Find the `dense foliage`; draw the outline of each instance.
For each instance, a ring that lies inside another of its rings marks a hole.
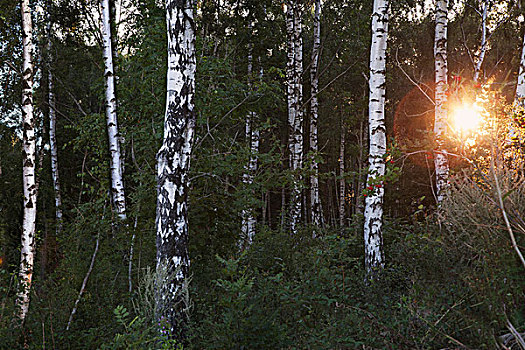
[[[291,237],[283,223],[293,174],[287,168],[287,121],[284,79],[286,52],[284,15],[280,2],[268,0],[218,1],[198,1],[197,22],[197,131],[191,166],[190,223],[191,280],[189,294],[191,310],[189,339],[183,348],[206,349],[380,349],[497,348],[500,336],[525,331],[525,279],[500,211],[494,176],[501,182],[501,192],[519,247],[525,243],[523,164],[518,156],[509,162],[504,149],[525,152],[519,137],[512,144],[500,133],[486,134],[473,150],[451,137],[453,186],[446,202],[437,210],[432,191],[432,103],[423,94],[433,95],[433,15],[419,0],[392,1],[387,76],[387,122],[389,138],[389,170],[386,187],[385,268],[373,281],[366,280],[363,262],[362,215],[366,173],[368,89],[367,81],[371,3],[363,0],[335,0],[323,2],[321,32],[319,145],[320,181],[325,227],[316,229],[304,221],[299,234]],[[0,348],[15,349],[25,344],[28,348],[87,349],[170,349],[178,347],[153,315],[155,271],[155,213],[156,197],[155,156],[162,139],[165,104],[166,40],[165,10],[157,0],[122,1],[128,10],[120,16],[116,55],[118,113],[124,157],[128,214],[127,231],[116,230],[111,205],[107,138],[104,113],[104,81],[100,37],[93,14],[97,11],[97,1],[53,1],[50,10],[54,26],[52,63],[47,64],[45,18],[35,9],[38,43],[36,106],[41,125],[48,125],[47,70],[54,72],[57,103],[59,157],[65,224],[59,237],[55,230],[53,189],[45,128],[39,127],[43,161],[39,174],[37,257],[29,316],[23,331],[12,326],[18,264],[22,209],[21,148],[19,125],[20,68],[19,7],[12,1],[0,0],[0,115]],[[494,30],[483,66],[485,88],[473,92],[471,55],[479,49],[481,1],[454,2],[449,31],[449,64],[451,75],[462,77],[451,83],[456,97],[469,93],[491,101],[489,111],[500,116],[499,125],[505,125],[511,117],[522,121],[523,115],[511,108],[523,33],[518,6],[508,0],[506,13],[493,13]],[[243,134],[246,113],[256,111],[261,140],[258,172],[249,186],[241,180],[251,152]],[[241,253],[238,248],[242,209],[256,208],[258,223],[254,245]],[[304,15],[305,73],[312,48],[312,11]],[[97,246],[93,269],[69,329],[65,328]],[[344,226],[339,226],[338,182],[344,178],[347,188]],[[339,173],[341,127],[346,134],[345,173]],[[247,78],[247,48],[253,45],[254,75]],[[304,74],[305,92],[309,87],[309,74]],[[131,292],[128,272],[131,257]],[[301,172],[307,178],[308,166]]]

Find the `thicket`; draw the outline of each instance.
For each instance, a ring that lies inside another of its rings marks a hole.
[[[433,23],[430,16],[414,22],[399,14],[414,2],[394,2],[387,88],[389,101],[387,108],[389,137],[396,145],[395,166],[401,169],[398,182],[386,184],[385,269],[374,281],[365,282],[360,207],[366,152],[367,85],[362,73],[367,71],[370,1],[326,1],[323,16],[323,44],[320,104],[321,189],[327,228],[321,229],[305,225],[293,238],[281,227],[281,193],[289,186],[290,174],[286,169],[286,109],[284,101],[284,24],[280,5],[270,1],[245,1],[242,5],[261,19],[264,7],[267,20],[257,21],[255,37],[247,35],[247,19],[238,13],[231,17],[205,0],[198,21],[197,136],[192,165],[192,186],[190,199],[191,321],[187,348],[192,349],[438,349],[442,348],[495,349],[501,337],[512,343],[513,331],[525,332],[524,274],[499,208],[493,173],[500,179],[502,197],[520,248],[525,244],[523,172],[517,160],[489,162],[492,142],[503,147],[504,141],[480,140],[476,155],[457,148],[458,158],[453,161],[454,178],[447,202],[436,212],[429,173],[433,172],[431,154],[432,106],[398,67],[425,83],[433,80]],[[139,10],[129,21],[138,32],[119,43],[117,61],[119,120],[122,133],[129,218],[124,235],[114,230],[110,204],[100,48],[83,40],[92,33],[79,24],[83,6],[60,6],[52,16],[65,35],[54,43],[57,54],[53,62],[59,118],[57,132],[66,223],[61,237],[55,235],[52,179],[48,157],[44,159],[39,198],[38,245],[30,312],[23,335],[12,326],[21,217],[21,147],[15,127],[0,126],[0,348],[15,349],[25,342],[29,348],[86,349],[144,349],[175,348],[154,316],[153,295],[155,245],[155,155],[162,137],[165,85],[165,13],[156,1],[136,1]],[[464,46],[476,48],[479,19],[469,6],[450,26],[451,70],[469,80],[470,60]],[[495,79],[502,83],[517,66],[519,34],[517,22],[508,21],[494,34],[486,65],[494,68]],[[240,181],[250,153],[242,137],[246,112],[258,112],[262,142],[257,176],[250,187]],[[15,5],[1,2],[2,38],[10,38],[1,50],[2,62],[11,59],[17,67],[19,40]],[[238,250],[241,210],[247,206],[257,207],[260,219],[254,244],[241,254]],[[6,117],[20,94],[16,73],[0,76],[7,92],[1,111]],[[337,181],[344,178],[348,187],[347,218],[344,227],[337,227]],[[264,69],[263,79],[248,86],[246,44],[254,43],[254,56]],[[65,328],[98,241],[95,265],[68,332]],[[340,127],[347,127],[346,173],[337,175]],[[45,73],[35,101],[46,124]],[[305,58],[311,46],[311,17],[305,16]],[[134,247],[130,293],[128,273],[132,236]],[[501,98],[513,99],[504,84]],[[40,60],[38,69],[47,69]]]

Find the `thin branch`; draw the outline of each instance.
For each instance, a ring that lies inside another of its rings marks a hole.
[[[498,175],[497,177],[494,161],[494,147],[492,144],[491,151],[491,169],[495,182],[497,198],[499,202],[499,206],[501,210],[513,247],[520,259],[525,268],[525,260],[518,246],[511,226],[506,212],[503,200],[501,189],[499,182]]]
[[[99,245],[100,231],[97,235],[95,250],[94,250],[89,268],[84,279],[78,296],[75,302],[74,306],[70,315],[66,329],[66,331],[68,331],[71,325],[73,318],[73,317],[76,312],[81,298],[84,292],[90,275],[92,271],[97,253],[99,248]]]
[[[397,48],[396,53],[396,60],[397,66],[412,84],[417,87],[426,98],[434,105],[435,105],[435,103],[433,99],[422,89],[420,85],[411,78],[402,67],[398,59],[398,52],[399,50]]]

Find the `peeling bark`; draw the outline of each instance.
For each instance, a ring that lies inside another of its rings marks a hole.
[[[434,159],[436,178],[436,198],[438,205],[442,202],[445,197],[449,187],[449,168],[447,152],[444,148],[444,140],[447,130],[447,94],[447,75],[448,71],[447,64],[447,28],[448,0],[437,0],[436,5],[436,23],[434,52],[435,58],[435,81],[436,85],[435,92],[435,112],[434,131],[436,143],[436,148],[434,152]]]
[[[20,321],[21,326],[24,324],[29,308],[35,250],[35,246],[34,242],[35,238],[37,193],[35,171],[35,158],[36,149],[35,122],[33,110],[33,83],[34,69],[32,57],[34,49],[33,41],[31,11],[29,5],[29,0],[21,0],[22,24],[22,38],[23,48],[22,103],[23,145],[23,189],[24,195],[23,218],[21,242],[21,258],[19,274],[20,285],[16,301],[16,314]]]
[[[194,139],[195,119],[194,103],[196,62],[195,57],[195,26],[193,10],[194,0],[166,0],[166,12],[168,44],[167,94],[163,143],[157,155],[157,208],[156,219],[157,273],[167,272],[167,278],[158,283],[156,291],[156,307],[158,317],[169,323],[173,338],[183,340],[186,334],[187,316],[184,295],[187,290],[187,280],[190,263],[188,248],[188,219],[187,214],[188,202],[190,158]]]
[[[386,83],[386,53],[388,34],[388,8],[389,4],[387,0],[374,0],[372,19],[372,41],[370,54],[369,103],[369,166],[367,184],[371,183],[377,178],[383,177],[385,173],[386,133],[385,115],[384,111]],[[367,196],[365,202],[364,223],[365,267],[367,272],[370,276],[375,269],[384,267],[382,227],[384,195],[384,187],[379,187],[371,194]]]
[[[117,101],[115,93],[115,79],[113,63],[112,38],[109,0],[101,0],[102,14],[103,50],[104,64],[105,68],[104,73],[105,81],[106,113],[108,134],[110,157],[111,189],[113,209],[120,220],[126,220],[125,190],[124,190],[122,160],[119,138],[120,138],[117,120]]]

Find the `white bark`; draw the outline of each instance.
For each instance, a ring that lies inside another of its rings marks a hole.
[[[519,73],[518,77],[515,99],[515,102],[523,107],[525,102],[525,34],[524,36],[521,55]]]
[[[29,5],[29,0],[21,0],[22,24],[23,61],[22,78],[22,115],[23,137],[23,189],[24,195],[23,206],[24,204],[21,243],[21,258],[19,276],[20,285],[16,300],[17,310],[17,315],[22,325],[24,324],[29,308],[32,280],[34,260],[37,193],[35,177],[35,156],[36,150],[35,123],[33,109],[33,83],[34,69],[32,57],[33,49],[33,43],[31,11]]]
[[[435,81],[436,85],[435,92],[435,112],[434,131],[436,143],[436,149],[434,152],[434,160],[436,176],[436,200],[439,205],[445,197],[449,187],[449,169],[447,152],[444,148],[444,140],[447,129],[447,94],[447,75],[448,71],[447,66],[447,28],[448,0],[436,0],[436,22],[434,51],[435,61]]]
[[[164,271],[168,272],[168,277],[157,285],[156,305],[158,316],[164,318],[171,326],[171,331],[174,337],[181,339],[185,337],[186,312],[182,293],[187,289],[187,280],[189,268],[187,200],[188,200],[190,158],[194,139],[195,119],[194,103],[196,62],[195,55],[195,24],[193,18],[194,0],[166,0],[166,13],[168,41],[167,95],[163,143],[157,155],[157,177],[158,185],[156,222],[157,270],[160,273]]]
[[[312,55],[312,62],[310,71],[311,83],[311,108],[310,131],[310,152],[314,158],[311,160],[310,193],[311,207],[310,209],[311,223],[317,226],[321,226],[323,222],[321,201],[319,191],[319,165],[316,159],[318,151],[318,93],[319,87],[318,67],[320,56],[320,39],[321,23],[320,19],[321,15],[321,0],[315,0],[314,27],[314,33]]]
[[[248,112],[245,125],[245,136],[250,146],[250,157],[243,176],[243,183],[248,187],[252,186],[258,165],[259,139],[259,130],[256,128],[255,123],[257,119],[257,114],[254,112]],[[253,208],[250,207],[242,210],[242,237],[241,248],[251,245],[255,236],[256,220]],[[250,80],[252,75],[253,65],[253,45],[250,43],[248,47],[248,66],[247,72]],[[251,22],[248,27],[250,31],[252,28]],[[251,83],[248,84],[251,88]]]
[[[54,186],[55,202],[56,232],[58,237],[62,231],[63,224],[62,211],[62,203],[60,185],[59,177],[58,156],[56,137],[56,111],[54,90],[53,75],[51,69],[52,54],[51,27],[49,23],[48,27],[49,31],[48,46],[48,57],[49,61],[48,70],[48,93],[49,115],[49,129],[50,147],[51,165],[52,177]]]
[[[105,69],[104,73],[105,81],[106,112],[110,157],[111,188],[113,209],[120,220],[126,220],[126,215],[125,196],[123,178],[123,174],[117,117],[117,102],[115,92],[115,80],[113,63],[112,44],[112,39],[109,0],[101,0],[102,14],[103,53]]]
[[[384,112],[386,76],[386,53],[388,33],[388,0],[374,0],[372,19],[372,41],[370,54],[369,103],[369,157],[368,184],[372,183],[377,178],[383,177],[385,173],[386,133],[385,116]],[[384,194],[384,188],[380,187],[366,197],[365,205],[364,220],[365,266],[367,273],[371,274],[373,270],[384,266],[382,229]]]
[[[302,98],[302,86],[301,79],[303,70],[302,63],[302,37],[301,8],[296,0],[286,0],[286,16],[288,48],[287,56],[288,58],[286,74],[287,84],[287,88],[289,135],[288,144],[290,156],[289,163],[289,167],[293,174],[294,178],[291,191],[289,212],[290,218],[289,226],[292,234],[297,233],[297,228],[301,215],[301,177],[299,173],[301,171],[303,163],[303,121]]]
[[[478,82],[481,69],[484,59],[487,48],[487,23],[488,4],[488,0],[485,0],[482,15],[482,21],[481,26],[482,32],[481,45],[479,54],[476,61],[475,68],[474,76],[473,78],[474,82]],[[437,1],[437,7],[441,6],[439,3],[444,1]],[[436,17],[436,32],[438,25]],[[446,32],[446,21],[445,23],[445,34]]]

